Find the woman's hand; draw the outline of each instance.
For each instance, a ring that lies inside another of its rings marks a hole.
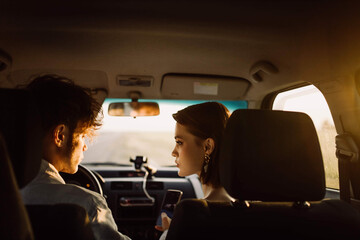
[[[164,231],[168,229],[169,229],[170,224],[171,222],[171,218],[169,218],[165,212],[162,212],[161,215],[162,222],[162,226],[157,225],[156,224],[155,229],[160,231]]]

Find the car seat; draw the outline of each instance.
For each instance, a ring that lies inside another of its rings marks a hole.
[[[7,191],[1,201],[7,200],[0,205],[3,210],[1,223],[3,224],[4,216],[12,221],[1,226],[3,234],[10,234],[16,226],[21,225],[18,231],[23,231],[24,237],[6,238],[0,237],[2,239],[32,239],[33,234],[36,239],[94,239],[87,213],[84,208],[73,204],[37,205],[24,206],[20,196],[19,189],[23,187],[33,179],[37,174],[40,167],[42,152],[42,139],[43,135],[40,116],[31,93],[23,89],[0,89],[0,133],[5,143],[1,143],[1,165],[10,165],[5,168],[1,168],[1,173],[9,175],[2,183]],[[27,215],[30,219],[31,227],[27,226],[28,220]],[[8,197],[7,192],[11,192],[13,194]],[[5,161],[10,158],[11,164]],[[14,226],[10,225],[18,221]],[[15,175],[12,175],[12,168]]]
[[[317,134],[311,119],[305,113],[265,110],[244,109],[234,111],[228,121],[223,140],[220,153],[220,177],[221,183],[231,196],[238,200],[232,203],[212,202],[204,200],[182,200],[176,208],[166,239],[268,239],[360,239],[360,215],[358,211],[345,201],[334,199],[324,199],[325,191],[325,180],[322,156]]]
[[[28,240],[34,239],[33,230],[32,232],[31,224],[27,212],[23,203],[21,197],[15,176],[4,139],[0,132],[0,183],[2,194],[0,205],[0,209],[2,214],[0,216],[0,239]]]

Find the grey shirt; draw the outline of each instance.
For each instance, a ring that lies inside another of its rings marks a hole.
[[[20,191],[24,202],[27,205],[33,205],[37,204],[46,205],[61,203],[71,203],[79,205],[86,209],[87,213],[88,213],[92,228],[96,239],[114,239],[129,240],[130,238],[118,232],[117,226],[113,218],[111,211],[108,207],[104,197],[97,193],[73,184],[65,184],[65,182],[55,167],[47,161],[42,160],[40,169],[38,175],[26,186]]]

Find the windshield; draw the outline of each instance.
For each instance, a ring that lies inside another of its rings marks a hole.
[[[148,158],[148,163],[154,167],[161,166],[174,166],[175,159],[170,155],[175,145],[174,135],[175,125],[176,121],[172,118],[172,114],[190,105],[200,103],[206,101],[190,100],[142,100],[145,101],[153,101],[158,103],[160,108],[160,115],[156,116],[139,117],[135,118],[131,117],[120,117],[108,115],[107,110],[110,103],[120,101],[130,101],[130,99],[106,99],[103,104],[104,117],[103,122],[103,126],[98,131],[98,135],[90,142],[88,142],[88,149],[84,154],[83,164],[105,163],[122,164],[130,165],[130,158],[135,159],[136,156],[144,156]],[[247,108],[247,101],[218,101],[222,103],[232,112],[237,109],[242,109]]]

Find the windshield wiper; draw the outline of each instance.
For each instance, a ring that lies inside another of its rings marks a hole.
[[[81,164],[85,165],[98,166],[103,165],[118,166],[132,166],[132,164],[117,163],[115,162],[86,162]]]

